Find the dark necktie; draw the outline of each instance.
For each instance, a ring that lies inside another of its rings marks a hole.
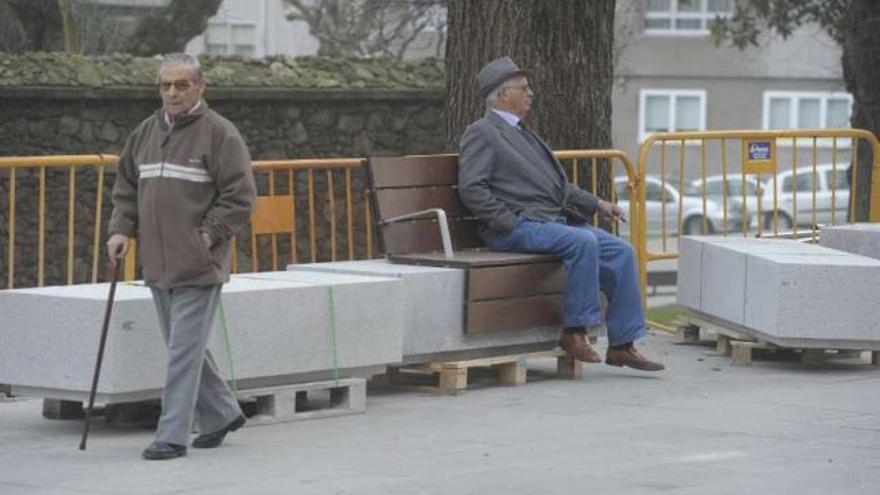
[[[521,134],[535,151],[537,155],[544,163],[549,165],[555,170],[555,164],[545,147],[542,145],[532,131],[526,127],[522,121],[519,121],[516,126]]]

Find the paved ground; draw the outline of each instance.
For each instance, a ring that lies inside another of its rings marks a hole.
[[[750,367],[732,367],[729,358],[716,357],[710,348],[675,345],[669,336],[650,336],[645,346],[649,354],[666,360],[668,371],[651,375],[592,364],[583,379],[572,381],[548,378],[555,362],[538,360],[533,368],[545,375],[523,387],[482,386],[456,397],[389,391],[370,394],[365,415],[247,428],[231,435],[219,450],[192,450],[186,458],[162,462],[143,462],[138,454],[152,440],[149,429],[112,429],[102,421],[96,423],[88,451],[78,451],[80,422],[43,420],[40,400],[0,401],[0,494],[343,494],[743,494],[880,494],[880,371],[856,360],[821,368],[806,368],[795,362],[762,362]]]

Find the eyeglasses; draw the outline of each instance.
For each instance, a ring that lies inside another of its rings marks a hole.
[[[504,89],[517,89],[526,92],[531,89],[529,84],[527,82],[526,84],[518,85],[512,85],[504,86]]]
[[[159,83],[159,87],[162,92],[166,92],[170,90],[172,86],[177,90],[182,92],[189,90],[193,86],[193,82],[189,80],[177,80],[172,82],[168,81],[163,81]]]

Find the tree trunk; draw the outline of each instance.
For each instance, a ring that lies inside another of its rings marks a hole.
[[[123,52],[139,56],[150,56],[184,51],[186,45],[191,39],[205,31],[208,19],[216,15],[222,0],[172,0],[167,6],[141,19],[138,24],[133,35],[129,37],[121,48]]]
[[[527,118],[529,124],[554,150],[611,148],[611,117],[614,21],[614,1],[552,0],[450,0],[448,7],[448,37],[446,54],[447,120],[447,145],[449,150],[457,150],[460,137],[467,125],[484,114],[486,107],[476,79],[479,69],[496,57],[509,56],[523,69],[530,71],[529,81],[536,94],[532,109]],[[600,194],[606,196],[611,186],[607,171],[599,172]]]
[[[873,0],[850,0],[844,24],[843,55],[842,65],[847,89],[853,96],[853,111],[851,121],[852,127],[866,129],[880,137],[880,4]],[[857,198],[855,215],[850,218],[857,221],[866,221],[870,195],[871,169],[874,159],[870,146],[863,142],[858,148],[857,183]]]
[[[569,148],[597,148],[610,146],[613,30],[614,20],[614,2],[610,0],[587,2],[580,0],[453,0],[449,2],[447,54],[448,142],[450,149],[455,149],[465,127],[484,113],[485,109],[476,78],[479,69],[492,59],[508,55],[522,68],[531,72],[529,80],[536,93],[534,106],[528,117],[529,124],[556,149]]]
[[[64,51],[74,53],[81,53],[81,47],[80,32],[77,20],[75,17],[71,0],[58,0],[58,4],[60,9],[62,20],[64,44]]]
[[[24,39],[19,46],[21,52],[28,51],[55,51],[61,49],[64,41],[61,35],[63,31],[61,14],[57,0],[6,0],[5,4],[9,10],[13,12],[21,26]]]

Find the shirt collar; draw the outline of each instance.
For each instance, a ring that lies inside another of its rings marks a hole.
[[[163,110],[163,116],[166,123],[169,127],[173,127],[173,123],[169,117],[167,112]],[[185,115],[187,115],[191,114],[197,110],[199,109],[202,104],[202,103],[201,99],[195,106],[185,113]]]
[[[517,127],[520,120],[515,114],[494,108],[490,109],[495,112],[500,116],[510,125],[514,127]]]

